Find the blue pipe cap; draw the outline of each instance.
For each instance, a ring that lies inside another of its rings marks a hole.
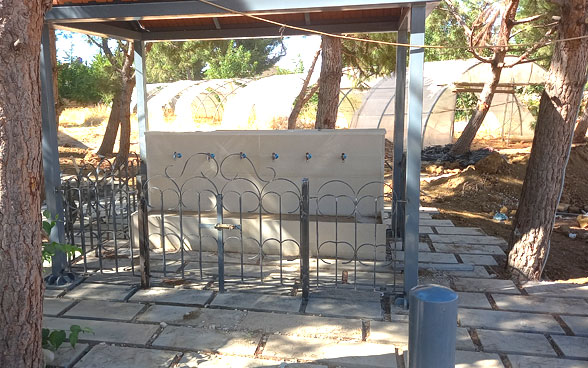
[[[431,284],[432,285],[420,285],[415,287],[411,289],[410,294],[410,298],[432,303],[447,303],[456,301],[458,298],[458,294],[451,289],[444,286]]]
[[[306,156],[306,160],[310,160],[312,157],[312,155],[311,154],[307,152],[305,156]]]

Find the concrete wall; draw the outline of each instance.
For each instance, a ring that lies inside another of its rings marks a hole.
[[[357,259],[369,261],[376,259],[382,261],[386,259],[385,240],[386,224],[343,222],[338,223],[312,220],[310,224],[310,257],[316,257],[317,251],[317,225],[318,227],[318,244],[321,244],[320,255],[324,258],[335,258],[335,254],[342,259],[353,259],[357,248]],[[218,231],[211,227],[199,229],[198,216],[193,214],[183,214],[184,250],[202,250],[208,252],[216,252]],[[294,216],[281,222],[282,254],[286,257],[299,257],[300,223]],[[280,220],[272,215],[270,218],[264,218],[261,224],[261,237],[264,243],[263,250],[265,254],[279,255],[279,241],[267,239],[280,239]],[[244,254],[259,254],[260,224],[259,218],[243,219],[242,225]],[[164,233],[166,252],[177,252],[180,248],[180,216],[174,213],[164,215]],[[162,249],[161,215],[153,213],[149,215],[149,239],[151,248]],[[240,230],[224,230],[225,252],[241,253]],[[132,216],[132,241],[134,247],[138,247],[138,216],[135,212]],[[216,217],[201,217],[201,224],[216,224]],[[239,218],[225,218],[224,223],[233,224],[239,224]],[[335,240],[339,243],[337,251],[334,244]],[[379,245],[374,252],[374,244]],[[284,241],[289,238],[296,241]]]
[[[361,216],[379,216],[383,205],[384,145],[385,129],[322,131],[312,130],[274,131],[146,132],[147,162],[151,209],[161,208],[178,210],[180,192],[185,210],[197,211],[200,198],[200,210],[213,210],[216,203],[214,193],[223,193],[225,210],[238,213],[240,197],[242,211],[256,210],[262,200],[264,212],[279,213],[281,197],[282,213],[297,212],[302,178],[309,178],[311,196],[321,197],[319,208],[323,215],[353,214],[354,208],[353,199],[362,198],[357,207]],[[311,212],[317,212],[316,200],[311,200]],[[215,159],[209,160],[204,153],[214,153]],[[280,155],[277,160],[272,160],[272,152]],[[248,159],[241,159],[238,154],[244,152]],[[340,196],[336,210],[334,196]],[[307,152],[313,156],[310,160],[305,159]],[[165,176],[166,168],[168,176],[173,177],[173,182]],[[341,159],[342,152],[346,154],[346,160]]]

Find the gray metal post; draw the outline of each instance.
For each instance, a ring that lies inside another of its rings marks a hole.
[[[141,282],[141,288],[146,289],[150,287],[150,257],[149,250],[148,221],[147,202],[145,197],[141,195],[138,213],[138,225],[139,247],[140,260]]]
[[[60,189],[61,184],[57,135],[57,129],[53,83],[52,64],[50,48],[50,31],[48,25],[44,23],[42,31],[42,38],[40,64],[41,88],[42,128],[42,152],[44,175],[45,195],[47,208],[52,218],[57,217],[56,225],[52,230],[49,238],[51,242],[65,243],[63,198]],[[67,264],[67,258],[65,253],[58,251],[52,258],[52,274],[46,281],[51,284],[63,284],[73,280],[63,277]]]
[[[412,288],[418,284],[418,259],[419,225],[420,177],[421,155],[422,143],[421,138],[423,85],[424,49],[419,47],[412,47],[410,51],[409,76],[409,95],[408,106],[409,110],[407,136],[406,175],[406,196],[405,219],[404,289],[406,296]],[[421,4],[412,6],[411,11],[410,43],[417,45],[424,44],[426,8]]]
[[[422,285],[414,288],[410,291],[409,330],[409,368],[453,368],[455,364],[455,357],[458,299],[457,293],[446,287],[435,285]]]
[[[145,43],[141,41],[134,41],[134,61],[136,84],[137,117],[138,118],[139,134],[139,145],[141,162],[140,169],[142,175],[146,175],[146,152],[145,133],[148,129],[148,111],[147,100],[145,54]]]
[[[310,211],[309,201],[310,203],[309,190],[309,182],[308,178],[302,178],[302,191],[300,211],[300,246],[301,268],[302,295],[304,299],[308,299],[309,295],[309,259],[310,255],[309,248],[309,225],[310,221],[309,217]]]
[[[394,198],[400,205],[391,208],[396,211],[393,215],[393,224],[396,224],[396,236],[400,235],[404,238],[404,202],[406,195],[405,191],[406,171],[404,155],[405,109],[407,51],[406,47],[398,47],[396,53],[396,76],[394,130],[394,150],[393,173],[393,190]],[[406,28],[398,30],[398,43],[407,43],[408,39]]]
[[[217,239],[218,257],[218,274],[219,292],[225,292],[224,280],[225,282],[224,267],[224,236],[222,227],[217,227],[218,231]],[[223,224],[224,219],[223,212],[223,198],[222,194],[216,194],[217,218],[217,224]],[[264,260],[260,259],[260,263]]]

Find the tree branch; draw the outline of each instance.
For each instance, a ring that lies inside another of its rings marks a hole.
[[[542,38],[541,40],[537,42],[537,43],[528,49],[513,62],[508,64],[503,65],[506,68],[510,68],[520,63],[524,60],[534,52],[545,45],[550,41],[550,37],[553,32],[554,32],[556,28],[552,27]]]
[[[513,26],[531,22],[543,16],[542,14],[538,14],[540,15],[536,15],[525,18],[519,20],[515,20],[513,24]]]
[[[445,3],[447,7],[447,11],[451,14],[462,27],[463,28],[466,35],[471,37],[472,33],[472,31],[467,25],[465,21],[461,15],[459,13],[458,7],[454,4],[453,0],[444,0]]]

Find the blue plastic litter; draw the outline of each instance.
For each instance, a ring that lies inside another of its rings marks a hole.
[[[497,212],[493,217],[494,220],[499,221],[504,221],[508,220],[508,216],[503,213]]]

